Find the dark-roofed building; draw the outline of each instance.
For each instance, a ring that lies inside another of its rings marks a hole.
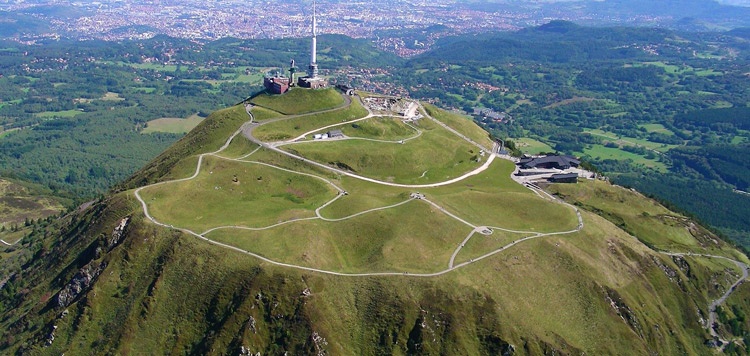
[[[337,84],[336,87],[338,89],[343,93],[347,95],[352,96],[355,94],[355,89],[346,85],[341,84]]]
[[[534,158],[524,158],[520,160],[518,164],[521,169],[531,169],[535,168],[550,169],[568,169],[572,167],[577,167],[580,165],[580,161],[576,157],[564,155],[553,155]]]
[[[553,174],[549,179],[550,182],[557,183],[577,183],[578,175],[577,173],[567,173],[563,174]]]
[[[339,138],[344,137],[343,131],[338,129],[336,130],[332,130],[327,133],[329,138]]]

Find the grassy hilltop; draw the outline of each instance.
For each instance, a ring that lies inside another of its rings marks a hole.
[[[562,354],[711,354],[706,342],[712,338],[706,326],[710,302],[723,295],[742,274],[733,261],[697,255],[722,256],[748,264],[747,257],[689,219],[672,212],[637,193],[597,181],[548,188],[570,205],[522,187],[511,180],[512,162],[480,153],[486,137],[466,119],[430,106],[421,111],[426,116],[408,125],[388,115],[370,117],[356,98],[349,104],[332,90],[304,91],[305,100],[286,104],[294,95],[258,99],[274,101],[250,109],[257,123],[249,124],[245,106],[236,106],[212,114],[194,130],[92,207],[58,220],[45,231],[24,238],[19,246],[34,256],[1,288],[0,349],[10,354],[237,354],[243,349],[264,354]],[[725,350],[742,352],[750,323],[747,317],[750,287],[741,283],[719,309],[717,329],[722,339],[735,342]],[[332,124],[349,138],[324,141],[311,140],[312,134]],[[80,295],[70,295],[71,284],[82,286]],[[285,141],[309,132],[300,144]]]

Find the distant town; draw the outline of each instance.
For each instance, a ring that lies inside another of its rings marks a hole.
[[[0,23],[18,21],[13,14],[20,13],[49,25],[49,30],[42,33],[19,33],[10,37],[20,42],[29,43],[45,39],[67,38],[108,40],[112,41],[145,39],[161,34],[179,38],[210,40],[228,37],[247,39],[305,37],[309,32],[310,1],[265,1],[253,0],[243,1],[229,0],[209,1],[181,0],[133,1],[106,1],[18,0],[0,3],[0,14],[10,16],[7,20],[0,19]],[[385,0],[374,2],[345,2],[321,1],[318,5],[319,12],[326,15],[319,17],[319,34],[343,34],[355,38],[370,38],[381,49],[406,57],[422,53],[430,49],[439,38],[451,35],[503,30],[513,30],[545,23],[552,19],[574,20],[578,22],[593,22],[604,19],[614,21],[605,14],[580,13],[565,7],[540,7],[533,4],[488,4],[458,2],[454,0],[414,1]],[[667,20],[656,16],[632,20],[642,23],[657,23]]]

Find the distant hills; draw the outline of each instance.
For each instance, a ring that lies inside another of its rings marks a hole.
[[[438,97],[443,102],[471,113],[473,107],[482,106],[509,113],[517,119],[511,123],[485,122],[486,127],[495,128],[497,134],[522,139],[531,136],[550,145],[545,152],[556,151],[589,155],[589,160],[619,184],[633,187],[669,202],[718,229],[738,243],[750,247],[747,195],[741,194],[747,185],[734,177],[750,166],[738,157],[744,157],[749,136],[743,122],[747,115],[734,115],[744,111],[725,108],[746,108],[748,101],[747,63],[750,59],[750,31],[746,26],[727,31],[690,32],[664,28],[615,26],[601,27],[584,26],[570,21],[555,20],[543,25],[512,32],[460,36],[439,41],[434,50],[408,60],[405,67],[418,74],[411,83],[450,83],[439,87],[424,85],[417,92],[425,97]],[[485,83],[508,90],[488,93],[467,89],[469,83]],[[612,149],[639,150],[639,155],[611,157]],[[721,113],[721,123],[711,122],[708,114]],[[651,130],[660,130],[663,125],[676,125],[673,129],[649,132],[648,125],[655,125]],[[698,193],[711,189],[712,200],[703,199]],[[678,119],[684,114],[701,119],[684,122]],[[733,152],[735,159],[718,153]],[[593,128],[610,132],[592,132]]]
[[[534,61],[562,63],[598,60],[633,59],[646,55],[636,46],[640,44],[662,43],[667,38],[674,36],[672,30],[655,28],[615,27],[602,28],[581,26],[569,21],[555,20],[541,26],[523,29],[517,32],[495,33],[488,35],[465,36],[449,39],[441,43],[440,47],[414,59],[415,63],[434,59],[459,63],[463,61],[494,62],[527,60]]]
[[[503,11],[523,11],[544,14],[546,18],[554,18],[572,20],[584,24],[601,26],[618,24],[668,27],[697,31],[709,29],[728,29],[750,25],[750,3],[744,0],[738,1],[692,0],[584,0],[516,1],[471,2],[465,6],[477,10],[490,12]],[[690,18],[700,21],[701,25],[697,25],[686,28],[681,21],[685,18]]]

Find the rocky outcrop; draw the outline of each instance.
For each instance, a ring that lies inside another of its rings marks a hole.
[[[328,343],[325,338],[316,332],[312,332],[311,339],[313,343],[315,350],[315,354],[318,356],[323,356],[328,355],[328,352],[324,349],[327,347]]]
[[[89,289],[101,272],[106,266],[105,262],[99,263],[91,262],[79,270],[74,276],[57,295],[56,303],[58,307],[63,308],[68,306],[82,294]]]
[[[128,225],[130,221],[130,217],[127,217],[120,220],[119,224],[114,228],[112,233],[107,241],[107,249],[108,251],[112,249],[120,243],[123,236]]]
[[[607,287],[603,287],[606,299],[614,311],[634,332],[642,338],[644,337],[643,329],[635,313],[625,302],[619,293],[613,289]]]
[[[690,265],[683,256],[672,256],[673,261],[687,278],[692,278],[693,276]]]
[[[99,263],[91,261],[78,271],[68,283],[61,289],[56,298],[56,303],[57,307],[63,308],[68,306],[89,289],[101,272],[106,266],[106,262]],[[97,248],[96,253],[94,258],[99,259],[102,255],[102,250],[108,252],[121,243],[130,221],[130,217],[125,217],[119,221],[106,241],[106,246]]]
[[[251,315],[246,323],[246,329],[250,331],[254,334],[258,333],[257,332],[256,325],[256,321],[254,317],[252,316]]]
[[[45,345],[47,347],[51,346],[54,341],[55,337],[55,332],[58,327],[56,326],[58,325],[53,325],[49,334],[46,336]]]

